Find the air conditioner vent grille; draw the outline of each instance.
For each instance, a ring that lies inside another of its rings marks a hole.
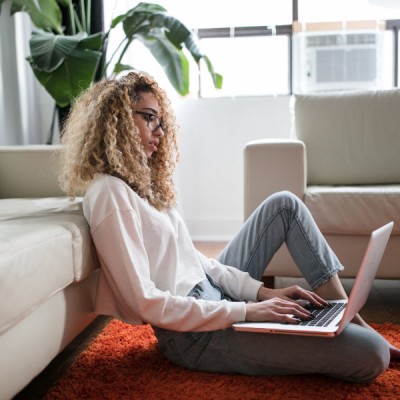
[[[341,49],[319,50],[316,54],[317,59],[316,66],[316,83],[334,83],[374,81],[377,77],[376,53],[375,49],[358,48],[347,50]]]
[[[376,45],[376,35],[372,33],[357,33],[355,34],[346,34],[324,35],[313,35],[306,38],[306,47],[331,47],[341,45]]]

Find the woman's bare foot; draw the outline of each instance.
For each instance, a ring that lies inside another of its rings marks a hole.
[[[392,361],[396,360],[400,360],[400,349],[388,342],[389,344],[389,346],[391,358]],[[352,322],[364,327],[371,329],[374,329],[364,321],[358,313],[353,320]]]
[[[391,358],[392,361],[399,360],[400,360],[400,349],[395,347],[395,346],[389,343],[390,352]]]

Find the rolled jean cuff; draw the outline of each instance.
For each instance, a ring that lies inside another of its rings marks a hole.
[[[321,286],[327,282],[335,275],[340,272],[344,270],[344,266],[340,264],[337,264],[336,266],[330,269],[327,269],[327,273],[319,278],[317,281],[309,283],[312,289],[313,290],[317,289]]]

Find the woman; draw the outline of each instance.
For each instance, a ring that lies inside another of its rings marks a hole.
[[[319,307],[326,307],[328,298],[347,298],[337,275],[342,266],[325,241],[303,203],[292,194],[283,192],[270,197],[256,210],[233,240],[216,260],[209,259],[195,249],[184,223],[176,210],[176,195],[172,177],[179,154],[177,144],[177,125],[165,93],[152,78],[143,74],[131,73],[119,80],[99,82],[80,97],[74,106],[65,125],[62,142],[65,146],[63,172],[60,179],[63,188],[71,197],[84,192],[83,207],[99,257],[101,266],[96,305],[97,313],[111,315],[131,323],[148,323],[153,326],[161,351],[172,361],[186,368],[208,371],[262,375],[320,373],[356,382],[370,381],[386,370],[391,357],[400,354],[359,317],[334,339],[236,332],[229,327],[236,321],[273,321],[293,323],[312,316],[303,303],[310,302]],[[297,286],[281,289],[266,289],[260,280],[267,264],[284,241],[313,291],[307,291]]]

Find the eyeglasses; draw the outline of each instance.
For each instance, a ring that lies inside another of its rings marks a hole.
[[[138,114],[142,115],[147,123],[147,127],[149,128],[152,133],[155,133],[160,127],[165,133],[167,129],[167,125],[163,122],[161,118],[156,115],[147,112],[141,111],[135,111],[136,114]]]

